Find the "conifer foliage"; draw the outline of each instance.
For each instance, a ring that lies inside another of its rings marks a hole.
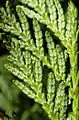
[[[7,57],[9,62],[5,66],[13,75],[17,77],[17,80],[13,80],[13,83],[19,88],[29,97],[35,100],[35,102],[39,103],[46,112],[51,120],[78,120],[79,116],[79,104],[78,106],[79,98],[79,85],[78,87],[79,82],[78,61],[78,46],[77,42],[78,36],[78,32],[79,30],[77,26],[78,18],[77,9],[71,0],[68,2],[68,6],[66,11],[65,13],[61,5],[58,0],[18,0],[20,1],[16,4],[16,8],[12,8],[9,1],[6,2],[6,6],[5,8],[1,7],[0,10],[1,19],[0,20],[0,27],[1,31],[0,36],[3,40],[3,41],[6,45],[7,49],[9,49],[10,53],[11,54]]]

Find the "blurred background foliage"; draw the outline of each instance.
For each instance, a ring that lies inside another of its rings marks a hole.
[[[49,120],[46,114],[43,110],[40,105],[34,102],[35,101],[29,98],[25,95],[13,85],[12,81],[11,81],[14,76],[5,69],[4,65],[7,61],[7,56],[9,53],[5,47],[1,40],[0,41],[0,113],[3,112],[4,112],[5,119],[4,120],[9,120],[8,118],[11,117],[11,119],[10,120]],[[67,6],[68,0],[59,0],[61,3],[64,9],[65,10]],[[79,1],[77,0],[73,0],[74,3],[79,10]],[[5,5],[6,0],[0,0],[0,7]],[[15,4],[17,0],[10,0],[12,3],[12,5],[16,5]],[[0,120],[3,120],[3,119],[0,118]]]

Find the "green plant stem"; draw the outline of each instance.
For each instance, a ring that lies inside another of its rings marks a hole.
[[[71,89],[72,93],[71,92],[73,101],[72,108],[72,120],[78,120],[79,119],[79,115],[77,114],[79,114],[78,107],[79,107],[78,102],[79,101],[78,90],[79,89],[78,86],[78,66],[77,62],[78,64],[78,59],[77,48],[77,44],[76,43],[72,43],[72,50],[69,56],[70,56],[70,61],[71,69],[72,83],[72,91]]]

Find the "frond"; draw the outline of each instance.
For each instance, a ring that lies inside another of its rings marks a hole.
[[[51,120],[65,120],[68,116],[70,119],[71,113],[69,113],[66,117],[66,115],[69,103],[69,100],[73,99],[73,105],[72,107],[73,111],[77,111],[77,105],[75,110],[74,108],[76,102],[78,106],[78,104],[77,100],[78,100],[77,94],[74,98],[73,92],[72,92],[74,87],[78,93],[78,87],[77,58],[78,54],[76,54],[78,45],[77,44],[78,31],[77,26],[77,10],[73,3],[70,0],[67,9],[67,13],[64,14],[64,11],[60,4],[58,0],[18,0],[22,3],[21,4],[16,6],[17,18],[14,12],[13,14],[8,1],[6,3],[6,8],[0,8],[1,14],[3,14],[2,18],[1,16],[0,29],[4,31],[0,37],[4,38],[6,37],[10,44],[7,44],[7,47],[10,47],[10,54],[8,57],[8,64],[6,64],[6,68],[10,71],[11,71],[13,75],[17,77],[17,80],[13,80],[14,84],[19,88],[28,96],[33,99],[38,103],[42,105],[42,107],[46,112]],[[70,61],[70,67],[68,73],[66,73],[67,71],[66,65],[67,63],[67,57]],[[55,44],[54,36],[56,36],[60,41],[63,47],[63,49],[60,44],[56,43]],[[75,112],[72,117],[76,116],[78,114]],[[41,28],[45,25],[45,29]],[[44,86],[44,79],[46,80]],[[47,73],[45,70],[46,67],[47,71]],[[66,94],[66,89],[68,90],[67,92]],[[42,73],[45,71],[46,73]],[[45,76],[44,74],[46,74],[46,78]]]

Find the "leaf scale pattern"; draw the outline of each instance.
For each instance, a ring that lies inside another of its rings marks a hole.
[[[15,10],[10,6],[10,4],[7,0],[6,4],[6,8],[1,7],[0,10],[1,17],[0,24],[0,28],[2,31],[0,34],[1,39],[3,39],[3,40],[10,52],[10,54],[8,58],[9,63],[4,66],[17,78],[12,82],[16,85],[16,86],[22,90],[27,96],[35,100],[35,102],[39,103],[46,112],[51,120],[78,120],[79,116],[78,117],[79,108],[78,110],[79,104],[78,106],[79,97],[78,93],[79,87],[78,88],[79,78],[79,74],[77,64],[78,55],[77,52],[78,47],[77,43],[78,31],[79,31],[77,27],[77,9],[72,2],[73,1],[69,1],[68,6],[66,13],[64,13],[64,11],[59,1],[57,0],[20,0],[18,1],[22,4],[16,4],[16,13],[12,12]],[[72,105],[72,110],[67,113],[68,108],[69,110],[69,105]],[[69,68],[67,68],[68,58],[70,64]],[[61,43],[55,41],[56,37],[60,42]],[[44,83],[45,80],[45,85]]]

